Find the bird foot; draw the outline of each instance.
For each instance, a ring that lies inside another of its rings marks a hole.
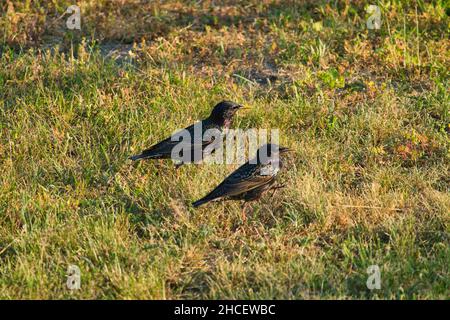
[[[279,185],[275,186],[271,189],[275,190],[280,189],[286,187],[286,185],[284,184]]]
[[[285,184],[281,184],[281,185],[274,186],[272,189],[271,187],[272,193],[270,197],[271,198],[272,198],[277,190],[283,188],[287,186]]]

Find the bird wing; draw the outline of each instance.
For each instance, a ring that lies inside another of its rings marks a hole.
[[[163,140],[147,149],[142,152],[143,155],[162,156],[167,155],[165,156],[170,156],[174,147],[179,144],[184,142],[182,140],[178,142],[176,138],[177,133]],[[181,131],[187,130],[191,136],[191,142],[186,142],[186,148],[193,150],[199,148],[203,148],[212,143],[215,139],[209,139],[198,141],[195,140],[193,136],[194,134],[194,125],[192,125]]]
[[[260,166],[253,164],[246,163],[235,171],[229,176],[220,184],[212,191],[205,198],[212,200],[217,198],[234,196],[251,190],[259,187],[271,182],[276,177],[268,175],[260,175]]]

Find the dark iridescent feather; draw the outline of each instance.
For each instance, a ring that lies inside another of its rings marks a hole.
[[[247,162],[231,174],[221,183],[217,187],[204,197],[192,204],[195,208],[208,202],[223,199],[240,200],[249,201],[258,199],[264,192],[272,188],[275,182],[275,179],[281,166],[281,162],[279,158],[279,154],[272,154],[272,158],[267,161],[260,161],[258,154],[262,148],[270,148],[271,144],[261,147],[258,151],[256,163]],[[278,148],[278,146],[274,145],[273,149],[288,150],[285,148]]]
[[[214,107],[209,117],[201,121],[184,129],[189,133],[192,141],[186,151],[191,153],[191,159],[195,159],[192,155],[198,153],[202,154],[207,146],[214,142],[214,139],[208,139],[200,141],[195,140],[194,133],[195,127],[201,125],[201,131],[202,137],[207,130],[216,129],[220,132],[224,133],[224,129],[228,129],[230,127],[232,119],[236,111],[243,106],[233,102],[227,101],[222,101]],[[134,161],[142,159],[168,159],[172,158],[172,151],[180,142],[175,139],[173,135],[143,151],[142,153],[130,157],[130,159]]]

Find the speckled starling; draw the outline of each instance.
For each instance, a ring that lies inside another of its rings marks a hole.
[[[230,127],[234,116],[237,110],[243,107],[235,102],[227,101],[222,101],[214,107],[209,117],[186,128],[166,139],[154,145],[137,155],[129,158],[134,161],[142,159],[171,159],[178,162],[177,167],[184,163],[193,162],[200,162],[206,154],[204,154],[206,147],[215,141],[216,136],[209,136],[204,133],[208,130],[217,130],[222,139]],[[175,147],[180,144],[179,133],[185,133],[189,135],[191,139],[184,146],[178,158],[174,159],[173,152]],[[198,127],[200,138],[194,136]]]
[[[255,158],[248,161],[231,174],[211,192],[201,199],[192,204],[195,208],[210,201],[227,200],[243,200],[246,202],[259,199],[265,191],[280,188],[275,185],[277,175],[282,165],[280,155],[291,150],[274,144],[266,144],[259,148]]]

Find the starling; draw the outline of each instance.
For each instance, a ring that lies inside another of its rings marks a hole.
[[[212,191],[207,195],[199,200],[191,204],[196,207],[211,201],[226,200],[244,200],[244,204],[249,201],[258,200],[265,191],[281,188],[275,185],[276,177],[282,165],[280,158],[280,154],[290,151],[290,149],[273,144],[266,144],[259,148],[255,158],[245,163],[230,175]]]
[[[180,142],[176,136],[180,133],[186,133],[190,139],[181,151],[179,155],[181,159],[172,159],[177,161],[177,167],[188,162],[198,162],[198,160],[202,160],[205,155],[204,152],[206,147],[216,141],[214,136],[210,137],[204,134],[208,130],[217,130],[222,139],[230,127],[232,122],[233,117],[237,110],[244,107],[234,102],[228,101],[222,101],[214,107],[209,117],[186,128],[166,139],[156,144],[145,150],[140,154],[130,157],[130,159],[134,161],[142,159],[168,159],[173,158],[173,153],[174,149]],[[195,137],[195,132],[198,127],[200,130],[201,137]],[[201,159],[197,159],[199,154]]]

